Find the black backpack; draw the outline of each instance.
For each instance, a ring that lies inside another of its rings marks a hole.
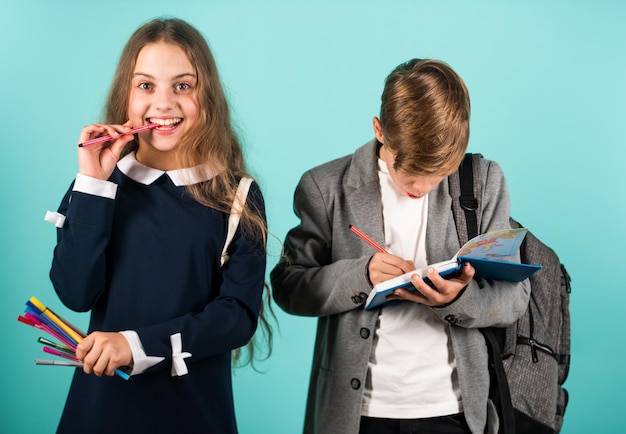
[[[529,306],[523,316],[507,328],[490,328],[482,329],[489,351],[491,385],[490,394],[498,409],[500,420],[500,433],[530,433],[534,434],[557,433],[561,430],[565,410],[568,400],[568,393],[562,386],[567,377],[570,363],[570,317],[569,313],[570,277],[554,251],[528,232],[520,249],[521,262],[543,265],[541,269],[530,277],[531,291]],[[464,161],[457,172],[448,178],[454,216],[461,245],[478,234],[481,212],[481,190],[480,182],[473,182],[480,179],[480,154],[466,154]],[[512,227],[522,227],[511,217],[510,222]]]

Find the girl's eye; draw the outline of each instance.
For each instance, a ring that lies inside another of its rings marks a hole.
[[[146,82],[141,82],[143,83],[139,83],[138,88],[142,90],[150,90],[152,88],[151,84]]]
[[[175,87],[177,91],[185,91],[191,89],[191,86],[187,83],[177,83]]]

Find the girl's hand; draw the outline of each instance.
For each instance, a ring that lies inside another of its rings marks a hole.
[[[463,290],[469,283],[472,279],[475,273],[475,269],[467,262],[463,267],[459,276],[449,279],[445,279],[438,274],[432,267],[427,270],[427,276],[435,288],[428,285],[417,273],[411,277],[411,282],[418,291],[410,291],[403,289],[397,289],[386,299],[393,300],[406,300],[434,307],[450,304],[458,298]]]
[[[379,252],[372,257],[368,265],[368,273],[370,281],[372,285],[388,280],[413,270],[415,270],[415,266],[413,262],[401,258],[392,254]]]
[[[103,180],[108,179],[112,173],[118,160],[124,146],[135,137],[128,132],[132,129],[132,120],[120,125],[109,125],[97,123],[92,125],[85,126],[82,130],[79,139],[80,143],[106,135],[110,135],[115,138],[109,141],[78,148],[79,173],[84,175]]]
[[[83,362],[83,369],[85,373],[89,374],[113,376],[115,369],[122,367],[129,366],[132,361],[132,353],[129,345],[126,339],[122,334],[115,332],[92,332],[78,344],[76,351],[76,357]]]

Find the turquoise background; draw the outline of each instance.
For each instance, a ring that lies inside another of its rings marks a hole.
[[[269,269],[276,263],[286,231],[297,222],[292,212],[292,193],[301,174],[312,166],[348,153],[372,137],[371,118],[377,114],[384,77],[399,63],[413,57],[443,58],[465,79],[472,98],[471,149],[499,162],[508,178],[513,215],[558,252],[572,274],[572,367],[566,385],[571,395],[563,433],[619,433],[626,391],[623,304],[626,298],[623,280],[626,206],[624,201],[626,144],[626,2],[605,0],[537,1],[285,1],[275,0],[99,2],[69,1],[0,0],[0,96],[2,169],[0,176],[2,195],[0,278],[0,327],[4,349],[0,364],[0,433],[53,433],[61,412],[72,369],[34,366],[31,360],[42,356],[37,331],[15,321],[32,295],[78,324],[86,327],[86,315],[64,310],[49,283],[48,272],[55,240],[55,228],[42,220],[46,210],[54,210],[77,170],[76,144],[81,126],[97,121],[122,45],[139,25],[155,16],[172,15],[188,20],[205,34],[215,54],[250,165],[266,196],[270,229],[276,238],[270,241]],[[280,326],[272,357],[261,365],[262,374],[248,368],[236,371],[234,379],[240,433],[301,433],[316,320],[290,316],[276,308]]]

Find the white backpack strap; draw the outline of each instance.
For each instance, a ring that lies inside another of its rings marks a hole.
[[[228,222],[228,230],[221,257],[221,264],[222,266],[227,262],[229,258],[227,250],[234,236],[239,223],[242,211],[244,207],[251,183],[252,183],[253,179],[248,177],[242,177],[237,190],[235,199],[232,206]]]

